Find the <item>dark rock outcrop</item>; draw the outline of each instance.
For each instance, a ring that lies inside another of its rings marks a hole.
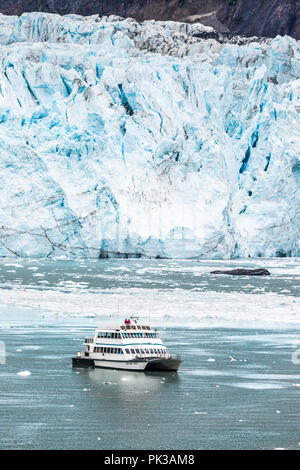
[[[212,27],[220,33],[229,32],[237,35],[271,37],[288,34],[300,40],[300,0],[162,0],[35,0],[2,0],[0,6],[0,12],[9,15],[20,15],[25,12],[40,11],[56,13],[63,15],[72,13],[83,15],[118,15],[124,17],[132,17],[139,21],[148,19],[182,21],[192,23],[198,22]]]
[[[273,37],[277,35],[289,35],[300,40],[300,0],[224,0],[217,14],[218,19],[234,34],[241,34],[246,36],[250,36],[254,35],[259,36]]]
[[[237,268],[239,269],[227,270],[226,271],[218,270],[210,272],[210,274],[219,274],[238,275],[257,276],[265,276],[270,275],[270,272],[266,269],[261,268],[249,269],[245,269]]]

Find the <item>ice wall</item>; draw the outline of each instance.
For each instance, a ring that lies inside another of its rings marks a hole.
[[[66,16],[33,13],[15,17],[0,16],[0,256],[87,257],[128,256],[227,258],[231,257],[300,255],[300,203],[300,80],[299,43],[289,37],[277,37],[272,40],[226,38],[199,24],[190,25],[168,22],[147,21],[141,24],[131,19]]]

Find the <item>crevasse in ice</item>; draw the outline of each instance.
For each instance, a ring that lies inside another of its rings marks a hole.
[[[140,24],[131,19],[49,15],[41,13],[31,13],[16,17],[0,16],[0,256],[90,257],[127,256],[230,258],[230,257],[299,255],[300,205],[300,80],[299,43],[288,36],[271,39],[211,39],[212,29],[201,25],[148,21]]]

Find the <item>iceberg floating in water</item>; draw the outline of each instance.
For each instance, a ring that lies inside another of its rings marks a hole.
[[[0,15],[0,140],[1,144],[0,171],[0,256],[61,257],[133,257],[222,258],[256,256],[297,256],[300,252],[299,232],[300,222],[300,79],[299,42],[287,36],[272,39],[227,38],[200,24],[146,21],[142,23],[116,17],[82,17],[75,15],[62,16],[40,13],[27,13],[20,17]]]

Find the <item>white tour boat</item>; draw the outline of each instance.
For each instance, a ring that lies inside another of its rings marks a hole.
[[[85,351],[77,353],[77,356],[72,358],[73,367],[95,367],[139,371],[177,371],[182,361],[179,357],[172,357],[160,338],[156,329],[152,329],[147,325],[142,325],[138,324],[137,317],[131,317],[131,320],[126,318],[125,323],[115,328],[103,328],[99,327],[95,332],[94,336],[85,337]]]

